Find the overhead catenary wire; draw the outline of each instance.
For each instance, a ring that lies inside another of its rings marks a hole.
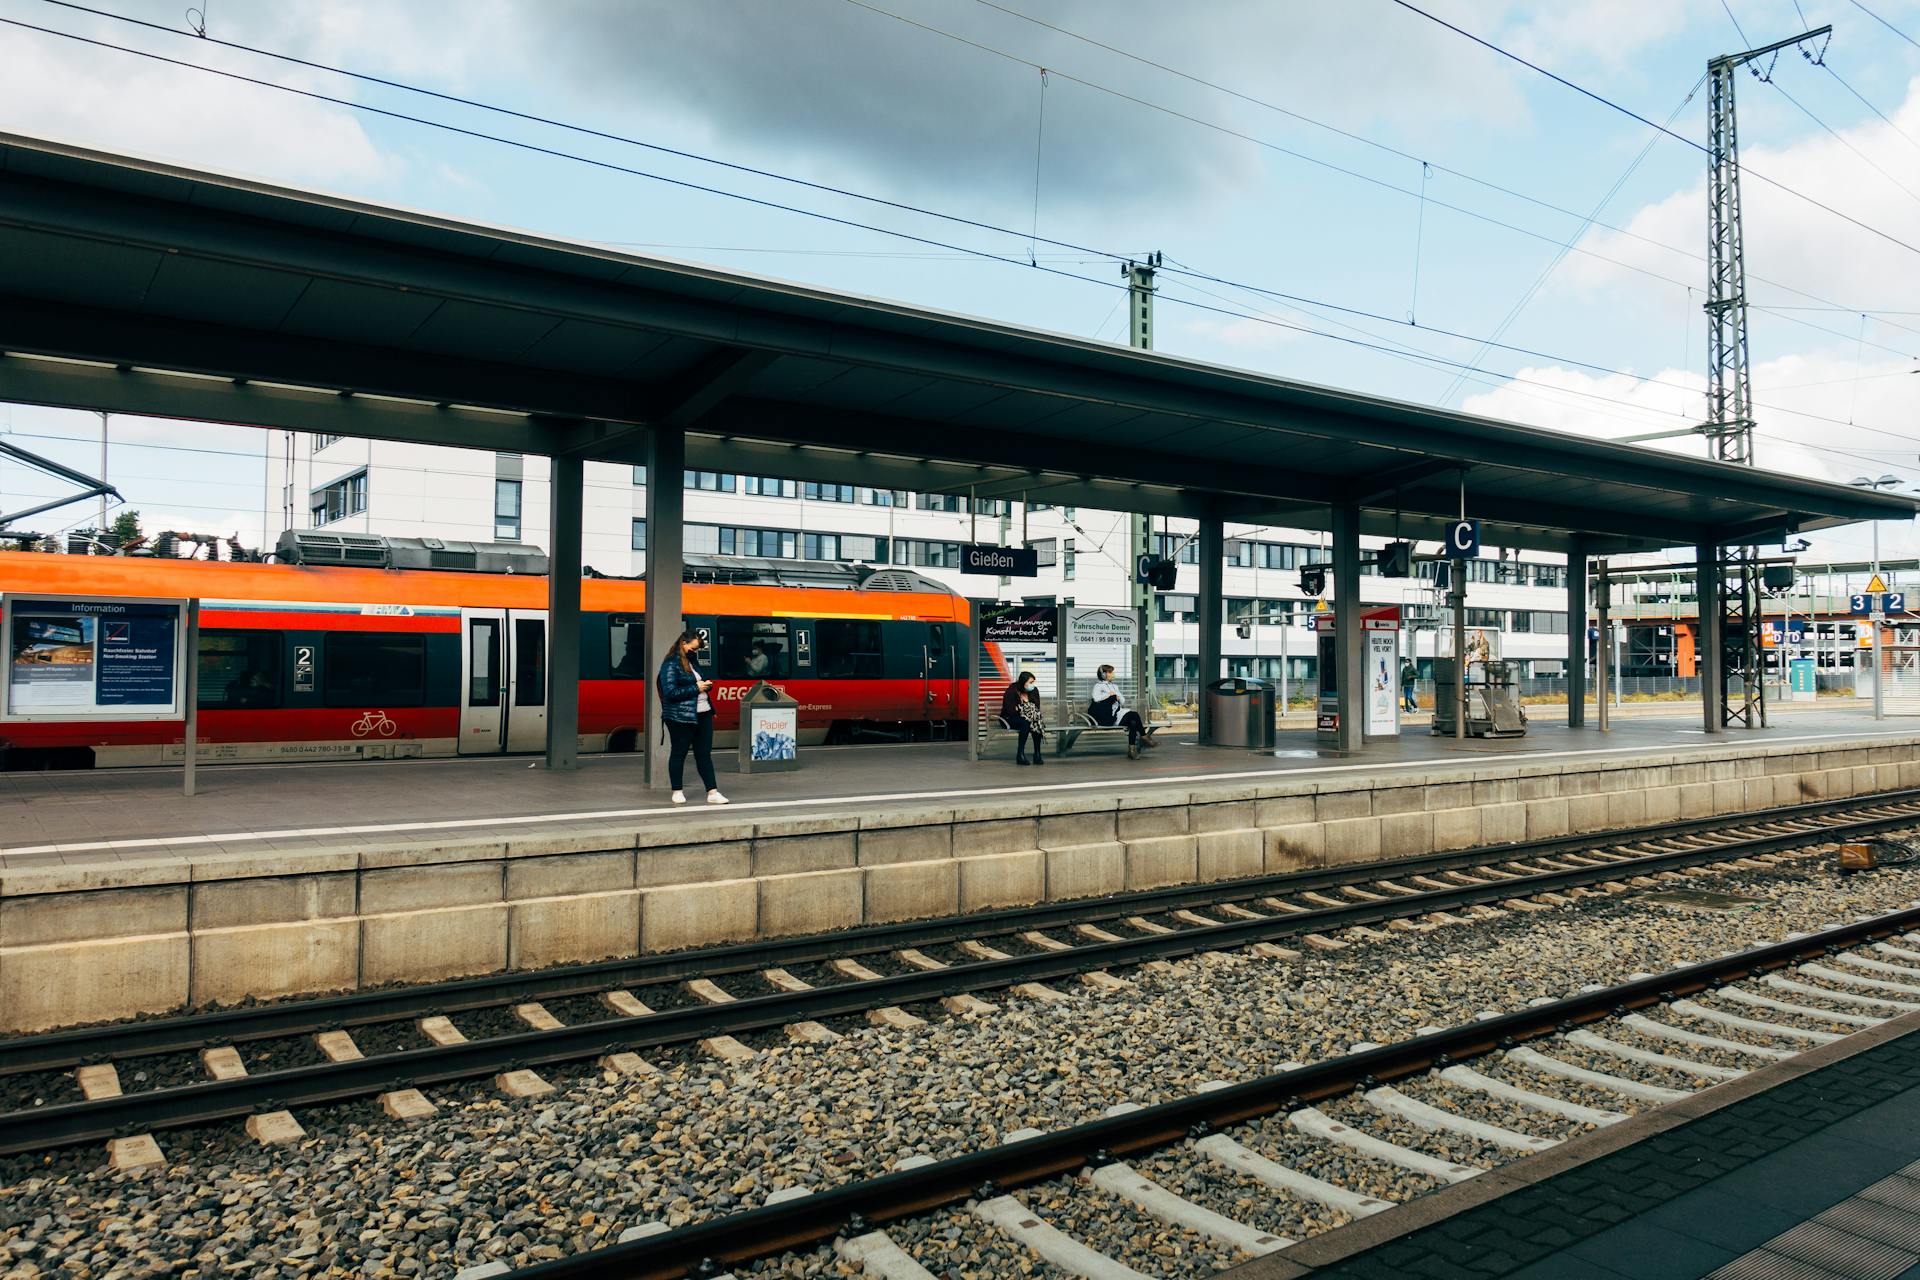
[[[1711,154],[1708,146],[1656,122],[1636,111],[1583,86],[1491,41],[1435,15],[1408,0],[1389,0],[1394,4],[1445,28],[1498,55],[1521,65],[1595,102],[1642,124],[1703,154]],[[1905,251],[1920,255],[1920,247],[1755,169],[1749,164],[1742,164],[1742,173]]]
[[[1920,41],[1893,24],[1858,0],[1849,0],[1855,7],[1907,43],[1920,49]]]
[[[269,89],[549,157],[564,160],[876,234],[902,239],[918,245],[1037,270],[1066,279],[1125,292],[1126,286],[992,252],[654,172],[553,147],[512,138],[249,75],[1,16],[2,24]],[[1395,354],[1390,347],[1280,320],[1180,298],[1181,306],[1271,325],[1376,352]],[[1197,278],[1286,301],[1322,306],[1354,316],[1399,323],[1378,313],[1244,283],[1206,273],[1188,271]],[[1505,343],[1495,343],[1495,348],[1647,384],[1693,389],[1589,361]],[[1429,359],[1456,369],[1508,378],[1511,374],[1433,355]],[[1466,342],[1482,341],[1477,336],[1421,325],[1419,330]],[[1125,260],[1119,255],[1043,238],[1044,242],[1098,255],[1109,260]],[[954,218],[969,225],[1017,237],[1019,233],[982,221]],[[844,195],[841,189],[795,179],[803,185]],[[785,177],[766,170],[715,162],[768,176]],[[674,155],[693,155],[656,144],[638,143]],[[875,197],[879,203],[917,212],[929,212]],[[85,9],[66,0],[46,0],[65,8]],[[1821,417],[1792,410],[1779,410],[1817,419]]]
[[[1569,236],[1537,275],[1531,285],[1513,305],[1492,332],[1491,339],[1499,340],[1515,322],[1581,237],[1596,223],[1599,216],[1649,156],[1657,142],[1657,138],[1649,138],[1635,157],[1598,201],[1573,234]],[[1706,73],[1702,73],[1669,115],[1667,122],[1669,126],[1693,99],[1706,80]],[[1457,376],[1434,402],[1444,406],[1461,386],[1462,379]],[[1471,358],[1476,362],[1484,357],[1487,349],[1484,344]],[[1687,287],[1684,293],[1690,305],[1692,289]]]
[[[925,208],[860,191],[806,179],[588,126],[492,103],[239,42],[206,37],[206,42],[241,52],[482,111],[644,149],[826,193],[1010,236],[1020,233],[988,222]],[[1196,124],[1270,148],[1370,184],[1411,197],[1415,191],[1236,131],[1093,83],[1075,79],[1091,88],[1131,100]],[[860,0],[850,0],[868,10],[1013,61],[1037,71],[1044,69],[1040,63],[900,16]],[[1419,159],[1410,153],[1331,126],[1257,98],[1186,75],[1195,81],[1410,160]],[[1577,212],[1444,164],[1435,169],[1567,217],[1581,217]],[[175,37],[183,36],[177,29],[68,0],[42,0],[53,7],[104,18]],[[1476,210],[1436,201],[1436,206],[1524,236],[1558,244],[1558,238],[1498,219]],[[1611,224],[1594,222],[1606,231],[1702,262],[1701,254]],[[1028,240],[1072,251],[1101,255],[1106,261],[1123,261],[1138,254],[1120,255],[1037,235],[1037,230]],[[1685,283],[1576,245],[1573,251],[1626,270],[1635,271],[1679,286]],[[1832,303],[1818,295],[1754,274],[1750,279],[1817,302]],[[1114,48],[1049,23],[1038,24],[1106,49]],[[1021,18],[1016,11],[999,6],[989,6]],[[1892,326],[1920,335],[1920,329],[1897,325]],[[1831,304],[1844,311],[1855,312],[1860,308]],[[1164,64],[1135,58],[1171,72]],[[1796,320],[1792,321],[1813,328],[1821,328]]]
[[[1598,208],[1586,215],[1468,171],[1437,162],[1426,161],[1408,151],[1324,121],[1264,98],[1168,64],[1020,11],[992,0],[974,0],[982,6],[1180,79],[1401,159],[1432,165],[1434,170],[1553,212],[1580,220],[1581,231],[1592,225],[1613,234],[1704,263],[1707,258],[1697,252],[1597,219]],[[1750,282],[1762,283],[1802,297],[1817,298],[1814,294],[1755,273],[1749,273]],[[924,23],[915,23],[922,28],[1003,56],[1017,58],[988,46],[940,31]],[[1523,234],[1536,235],[1469,210],[1443,205],[1448,208],[1511,230],[1522,230]],[[1852,313],[1864,309],[1830,302],[1825,304],[1835,310]],[[1683,109],[1705,79],[1704,73],[1680,105]],[[1587,256],[1599,256],[1569,243],[1566,248]],[[1665,123],[1670,128],[1678,113],[1678,107]],[[1446,396],[1440,397],[1443,403],[1451,394],[1451,388]],[[874,12],[886,12],[867,4]],[[1542,235],[1537,238],[1552,240],[1552,237]],[[1396,188],[1406,194],[1412,194],[1405,189]],[[1646,150],[1651,151],[1652,138]],[[1681,283],[1665,277],[1671,283]],[[1771,308],[1775,313],[1783,308]],[[1604,262],[1614,260],[1601,257]]]
[[[1126,292],[1127,286],[998,253],[675,177],[619,163],[344,98],[81,35],[48,28],[2,16],[0,23],[224,78],[483,141],[487,141],[550,158],[564,160],[850,228],[901,239],[923,246],[969,254],[1008,265],[1021,266],[1089,285]],[[1309,302],[1368,319],[1385,319],[1379,313],[1241,283],[1207,273],[1188,272],[1197,278],[1245,289],[1288,301]],[[1267,323],[1361,347],[1378,346],[1303,326],[1187,301],[1182,305]],[[1607,366],[1510,344],[1497,344],[1500,349],[1628,378],[1639,377]],[[1475,336],[1423,325],[1423,331],[1464,341],[1477,341]],[[977,222],[970,224],[1017,236],[1017,232]],[[1456,367],[1499,373],[1455,361]]]

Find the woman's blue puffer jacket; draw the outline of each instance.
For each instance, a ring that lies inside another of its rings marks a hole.
[[[661,699],[662,720],[683,723],[694,723],[697,719],[697,703],[699,695],[698,676],[685,669],[677,656],[669,655],[661,666],[656,683]]]

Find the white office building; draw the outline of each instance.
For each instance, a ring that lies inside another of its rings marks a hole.
[[[687,554],[904,565],[971,598],[1124,606],[1129,599],[1129,518],[1121,513],[981,499],[970,512],[967,495],[920,493],[690,470],[685,473]],[[291,528],[548,546],[547,458],[286,432],[273,434],[268,466],[269,541]],[[1226,673],[1300,682],[1313,679],[1312,600],[1299,588],[1300,567],[1328,561],[1326,535],[1310,531],[1229,525],[1224,572]],[[1501,557],[1491,549],[1470,565],[1468,626],[1499,635],[1503,656],[1517,662],[1519,674],[1545,680],[1562,675],[1567,649],[1565,567],[1552,556]],[[583,563],[599,573],[622,577],[642,572],[646,536],[644,468],[590,461],[585,468]],[[1157,677],[1165,688],[1197,682],[1197,547],[1190,522],[1154,518],[1154,547],[1181,564],[1176,589],[1159,596],[1154,641]],[[1367,565],[1361,578],[1365,604],[1401,604],[1409,625],[1402,650],[1422,660],[1433,656],[1435,595],[1427,581],[1381,578]],[[972,542],[1035,548],[1040,566],[1037,578],[1004,579],[961,573],[960,546]]]

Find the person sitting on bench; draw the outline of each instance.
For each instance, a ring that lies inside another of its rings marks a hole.
[[[1021,671],[1016,680],[1004,693],[1000,714],[1001,722],[1018,734],[1015,764],[1024,766],[1030,764],[1025,749],[1030,736],[1033,743],[1032,765],[1043,765],[1042,742],[1045,725],[1036,678],[1032,671]]]
[[[1138,760],[1142,744],[1150,748],[1158,746],[1139,712],[1126,707],[1120,689],[1112,680],[1115,669],[1110,663],[1098,668],[1087,714],[1098,726],[1113,728],[1124,728],[1128,735],[1128,758]]]

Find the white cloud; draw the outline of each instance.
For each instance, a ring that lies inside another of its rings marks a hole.
[[[1757,463],[1766,470],[1845,484],[1860,476],[1900,476],[1902,492],[1920,488],[1920,441],[1910,433],[1920,417],[1920,376],[1897,360],[1865,361],[1857,369],[1852,354],[1823,356],[1790,355],[1754,367]],[[1643,383],[1627,377],[1550,367],[1520,370],[1520,380],[1466,398],[1464,412],[1527,423],[1593,439],[1614,439],[1686,426],[1701,421],[1705,413],[1705,375],[1688,370],[1663,370]],[[1814,555],[1860,556],[1869,536],[1864,528],[1817,536]],[[1920,540],[1911,524],[1886,523],[1882,532],[1883,553],[1907,555],[1920,551]],[[1706,442],[1695,434],[1645,443],[1648,448],[1703,458]]]
[[[1761,278],[1809,290],[1851,306],[1920,308],[1920,255],[1849,223],[1782,187],[1819,201],[1911,245],[1920,245],[1920,201],[1868,166],[1861,153],[1918,193],[1920,180],[1914,145],[1878,118],[1840,130],[1838,139],[1821,130],[1787,146],[1743,145],[1741,193],[1750,300],[1757,304],[1804,302]],[[1706,252],[1707,200],[1703,156],[1699,182],[1639,209],[1624,225],[1625,231],[1697,254]],[[1581,248],[1670,276],[1705,280],[1700,261],[1619,233],[1596,229],[1582,239]],[[1589,255],[1574,254],[1560,275],[1564,282],[1592,290],[1610,286],[1640,287],[1642,279]],[[1920,80],[1909,83],[1904,101],[1890,114],[1903,133],[1920,138]],[[1781,71],[1782,85],[1811,106],[1817,86]],[[1744,104],[1770,89],[1745,77],[1738,88]]]
[[[211,75],[11,28],[0,29],[0,116],[9,131],[68,140],[99,149],[123,150],[208,168],[306,184],[364,190],[393,180],[400,171],[399,161],[378,149],[350,111]],[[209,45],[167,49],[209,64],[220,60],[220,51]],[[304,78],[276,72],[272,78],[301,83]],[[126,41],[125,29],[113,28],[113,39]]]
[[[1511,29],[1505,42],[1521,56],[1550,65],[1576,57],[1583,66],[1597,60],[1610,72],[1647,49],[1666,40],[1686,25],[1698,5],[1671,0],[1658,4],[1648,4],[1643,0],[1563,0],[1556,4],[1519,6],[1520,23]]]

